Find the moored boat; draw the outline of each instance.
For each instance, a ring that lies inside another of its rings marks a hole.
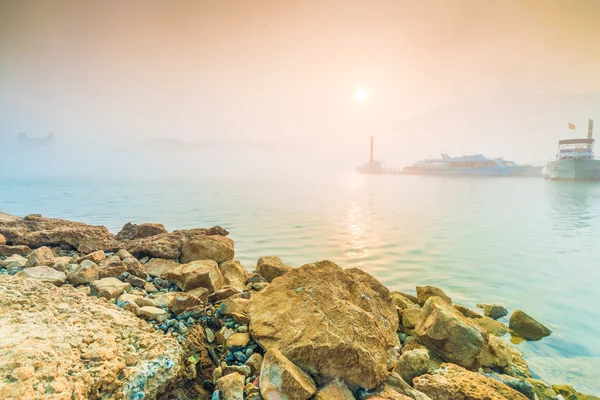
[[[600,160],[596,158],[593,149],[595,142],[593,138],[593,121],[590,118],[588,128],[588,138],[560,140],[558,144],[558,152],[555,158],[547,163],[546,168],[547,178],[554,180],[589,181],[600,181]]]
[[[488,158],[480,154],[476,155],[469,155],[458,157],[451,157],[443,152],[440,158],[430,158],[416,162],[404,169],[404,173],[409,174],[432,175],[455,176],[507,176],[512,175],[513,171],[512,166],[503,165],[499,160]]]

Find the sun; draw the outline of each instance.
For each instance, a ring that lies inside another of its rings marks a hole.
[[[369,95],[368,91],[365,87],[361,86],[357,86],[355,90],[354,95],[354,99],[359,102],[364,102],[368,99]]]

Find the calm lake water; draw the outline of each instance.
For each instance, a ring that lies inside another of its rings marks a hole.
[[[444,178],[409,176],[363,176],[351,173],[300,179],[261,178],[173,181],[18,180],[0,180],[0,210],[17,215],[32,213],[105,225],[115,233],[127,222],[161,222],[170,230],[175,229],[220,225],[228,230],[236,245],[236,257],[250,270],[261,255],[278,255],[288,264],[296,266],[322,259],[330,259],[344,267],[361,267],[392,288],[414,292],[415,285],[434,285],[443,288],[455,302],[473,307],[480,302],[498,302],[510,310],[522,309],[551,328],[554,333],[543,341],[518,344],[535,374],[552,383],[568,383],[583,391],[600,395],[600,184],[552,182],[534,178]]]

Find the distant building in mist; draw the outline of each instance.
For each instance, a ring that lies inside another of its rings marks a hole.
[[[18,145],[21,150],[47,149],[51,149],[53,147],[54,141],[53,133],[49,133],[46,137],[30,137],[25,133],[18,133]]]

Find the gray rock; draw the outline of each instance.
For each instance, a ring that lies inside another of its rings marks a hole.
[[[521,310],[515,310],[510,319],[509,324],[509,328],[514,330],[518,335],[524,339],[534,341],[540,340],[545,337],[550,335],[552,331],[537,321]]]
[[[56,286],[60,286],[66,283],[66,276],[64,273],[47,266],[37,266],[35,267],[27,268],[17,273],[17,275],[42,281],[43,282],[54,284]]]

